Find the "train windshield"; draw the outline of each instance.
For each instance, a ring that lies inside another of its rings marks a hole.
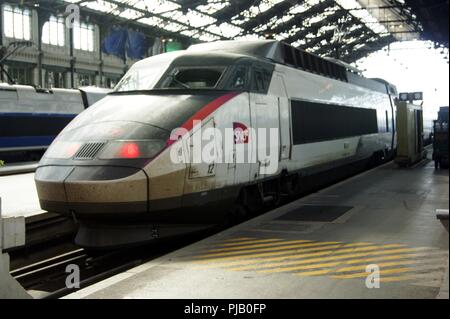
[[[157,88],[166,89],[213,89],[217,87],[224,73],[226,68],[218,66],[216,67],[210,66],[204,67],[194,66],[196,67],[189,66],[191,67],[175,67],[163,78],[159,87]]]
[[[118,84],[114,90],[116,92],[136,91],[153,89],[156,83],[157,83],[165,69],[164,67],[155,67],[149,70],[146,68],[136,68],[129,71]]]
[[[155,86],[169,67],[173,59],[173,55],[176,55],[176,51],[162,55],[153,57],[151,59],[137,63],[131,68],[117,85],[114,90],[114,92],[141,91],[150,90],[154,89]]]

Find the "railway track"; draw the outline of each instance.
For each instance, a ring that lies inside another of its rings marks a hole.
[[[76,289],[80,289],[96,282],[102,280],[140,264],[144,261],[137,252],[116,251],[100,254],[87,253],[84,249],[77,249],[12,271],[11,274],[32,296],[40,298],[59,298],[74,291],[74,288],[67,287],[66,282],[69,274],[68,265],[72,269],[76,268],[80,276]]]
[[[155,242],[151,244],[113,251],[88,251],[68,245],[65,249],[60,248],[62,253],[13,269],[10,273],[34,298],[43,299],[51,299],[60,298],[77,290],[81,289],[147,262],[209,236],[218,230],[214,230],[171,239],[162,241]],[[79,274],[79,285],[76,287],[67,287],[66,282],[67,278],[73,272],[74,266]]]
[[[199,233],[179,237],[168,240],[155,242],[149,245],[144,245],[129,249],[101,252],[93,252],[78,248],[72,244],[76,228],[74,223],[57,215],[50,215],[39,218],[27,224],[27,247],[10,252],[12,269],[11,274],[31,295],[37,298],[59,298],[122,272],[200,240],[225,229],[224,225]],[[77,265],[80,275],[79,288],[66,288],[66,280],[69,274],[66,270],[68,265]],[[368,169],[344,176],[337,176],[332,183],[320,184],[307,193],[303,193],[298,197],[302,196],[360,173]],[[259,215],[298,198],[288,198],[277,205],[268,205],[257,214]],[[54,236],[50,236],[51,240],[44,240],[43,234],[49,231],[55,231]]]

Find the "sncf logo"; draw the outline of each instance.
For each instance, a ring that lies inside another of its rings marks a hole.
[[[233,124],[234,136],[234,140],[235,144],[248,144],[249,136],[249,130],[247,126],[245,124],[237,122],[234,122]]]

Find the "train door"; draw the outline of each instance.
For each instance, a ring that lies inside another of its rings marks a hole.
[[[280,149],[280,145],[279,138],[280,134],[279,129],[279,113],[278,97],[267,94],[271,79],[266,73],[263,67],[254,66],[252,72],[252,89],[250,95],[250,108],[252,128],[256,134],[256,138],[250,141],[252,161],[250,179],[254,180],[265,178],[268,174],[273,174],[273,166],[278,169]],[[275,137],[279,140],[272,143]],[[275,158],[271,155],[278,154]]]
[[[233,128],[232,145],[232,149],[228,150],[229,146],[225,147],[226,140],[231,136],[227,136],[227,132],[222,127],[223,137],[225,162],[227,167],[227,176],[226,185],[244,184],[254,179],[249,177],[251,165],[248,160],[251,147],[249,147],[249,139],[248,134],[251,127],[250,108],[249,95],[246,93],[240,95],[240,98],[234,100],[236,109],[228,108],[231,111],[223,116],[233,120],[227,123],[227,128]]]
[[[283,74],[279,73],[274,74],[273,82],[271,85],[271,89],[270,93],[276,96],[278,100],[279,116],[280,140],[280,161],[286,160],[290,159],[291,153],[291,140],[290,117],[290,105],[287,92],[286,86],[284,82]]]
[[[207,130],[215,128],[214,119],[212,119],[200,127],[194,128],[190,138],[185,140],[186,145],[185,147],[188,151],[189,160],[188,158],[187,171],[184,192],[185,195],[200,192],[209,191],[215,188],[216,184],[215,175],[216,177],[217,162],[212,155],[208,161],[205,157],[206,153],[205,149],[207,148],[213,152],[210,142],[216,139],[210,134],[214,134],[214,130]],[[201,146],[197,146],[199,142]],[[205,145],[210,145],[209,148]],[[204,141],[200,139],[205,138]],[[212,154],[210,151],[208,154]]]

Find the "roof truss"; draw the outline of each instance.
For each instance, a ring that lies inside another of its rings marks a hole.
[[[130,21],[149,28],[159,34],[169,34],[199,41],[210,41],[240,38],[261,38],[268,37],[283,41],[311,52],[324,56],[330,56],[352,62],[357,58],[365,55],[376,49],[381,45],[385,45],[405,37],[417,38],[421,28],[412,10],[399,0],[193,0],[59,0],[61,4],[73,3],[78,4],[85,10],[95,11],[115,21]],[[28,2],[46,2],[46,0]]]

